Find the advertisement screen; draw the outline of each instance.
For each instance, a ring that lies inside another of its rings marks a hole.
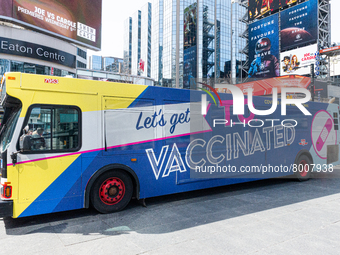
[[[294,50],[284,52],[280,54],[280,70],[281,76],[285,75],[294,74],[303,75],[310,74],[310,65],[314,63],[315,63],[315,59],[317,50],[317,44],[313,44],[315,45],[312,45],[301,48]]]
[[[248,15],[249,21],[251,21],[255,19],[258,19],[270,12],[274,12],[280,9],[280,8],[284,8],[289,5],[291,5],[297,2],[299,0],[249,0],[248,3]]]
[[[310,0],[308,1],[293,7],[281,12],[281,51],[287,50],[293,48],[297,46],[301,46],[313,43],[317,41],[318,31],[317,0]]]
[[[0,0],[0,16],[12,17],[12,14],[13,4],[12,0]]]
[[[195,81],[196,76],[196,70],[197,48],[196,50],[197,44],[196,40],[197,30],[196,22],[197,20],[197,4],[195,3],[185,8],[184,13],[184,60],[183,83],[183,88],[191,88],[191,83]]]
[[[0,14],[3,19],[9,18],[17,23],[30,27],[39,31],[46,32],[82,45],[91,49],[100,50],[101,46],[101,18],[102,0],[79,0],[75,1],[63,0],[0,0]]]
[[[250,78],[260,79],[280,76],[279,51],[279,36],[278,17],[278,13],[258,21],[253,23],[249,25],[249,60],[250,64],[249,75]]]

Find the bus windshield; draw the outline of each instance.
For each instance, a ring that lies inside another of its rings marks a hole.
[[[0,139],[1,139],[0,145],[1,153],[5,151],[8,147],[12,138],[17,122],[20,115],[21,110],[16,110],[18,111],[13,112],[11,117],[9,119],[2,127]]]
[[[3,78],[1,86],[1,91],[0,100],[1,104],[2,104],[6,94],[6,80]]]

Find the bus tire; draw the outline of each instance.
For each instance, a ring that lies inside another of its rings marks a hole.
[[[311,160],[308,156],[303,154],[304,155],[300,155],[298,159],[297,159],[295,163],[296,167],[297,171],[296,169],[295,175],[298,181],[308,181],[306,180],[310,179],[311,173],[311,164],[312,164]]]
[[[116,212],[122,210],[127,206],[131,199],[133,192],[133,184],[130,176],[126,173],[122,171],[118,170],[113,170],[104,173],[97,178],[94,183],[91,190],[91,196],[90,196],[93,207],[100,213],[109,213]]]

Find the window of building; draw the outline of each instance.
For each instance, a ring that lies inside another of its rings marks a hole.
[[[35,64],[28,63],[24,63],[23,65],[24,69],[24,73],[29,73],[34,74],[36,73]]]
[[[24,70],[24,64],[23,62],[11,61],[11,71],[16,72],[23,72]]]
[[[87,59],[87,52],[82,50],[78,48],[77,49],[77,55],[85,59]]]
[[[62,76],[62,70],[60,69],[54,68],[54,76]]]
[[[49,75],[50,75],[50,67],[38,65],[36,65],[36,74]]]
[[[9,71],[10,69],[10,62],[9,60],[1,59],[0,60],[0,76],[2,77],[4,73]]]
[[[53,72],[51,74],[51,67],[30,63],[17,61],[13,61],[2,59],[0,59],[0,78],[6,72],[10,71],[13,72],[19,72],[37,74],[45,75],[64,76],[68,75],[69,76],[75,77],[75,74],[67,71],[55,68],[53,68]],[[86,64],[85,67],[86,69]]]
[[[86,68],[86,64],[81,62],[77,60],[77,68]]]

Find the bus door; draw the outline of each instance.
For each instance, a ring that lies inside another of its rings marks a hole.
[[[191,104],[187,102],[178,100],[162,100],[162,110],[164,114],[164,119],[168,121],[168,125],[164,125],[162,129],[163,135],[166,139],[164,141],[164,148],[167,148],[167,155],[164,155],[164,163],[162,177],[163,178],[171,179],[170,184],[183,184],[198,181],[190,177],[190,168],[187,164],[185,158],[187,149],[192,137],[190,134],[195,133],[202,130],[202,122],[197,121],[198,119],[194,112]],[[200,114],[200,119],[203,119]]]
[[[43,203],[44,212],[58,211],[58,204],[63,200],[69,200],[70,209],[81,207],[81,202],[79,198],[82,194],[81,189],[81,155],[76,153],[81,148],[81,134],[80,129],[81,113],[79,107],[67,106],[36,105],[38,106],[31,106],[28,111],[28,116],[25,120],[24,129],[19,140],[18,146],[23,151],[18,154],[18,162],[16,166],[18,170],[19,186],[19,203],[25,204],[24,208],[28,206],[34,201],[30,210],[35,210],[40,207],[39,202]]]

